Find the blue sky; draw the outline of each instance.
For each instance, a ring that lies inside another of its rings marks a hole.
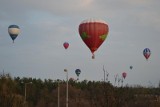
[[[160,35],[160,19],[160,2],[157,0],[11,0],[0,0],[0,68],[0,72],[4,71],[14,76],[39,78],[43,79],[47,78],[54,79],[65,79],[65,74],[63,70],[67,67],[70,77],[76,78],[75,70],[78,68],[81,69],[80,80],[85,80],[83,79],[101,81],[103,78],[103,65],[109,73],[109,80],[114,84],[114,75],[118,74],[120,76],[122,72],[128,72],[124,84],[132,85],[137,84],[147,86],[158,86],[160,79],[160,73],[159,69],[160,59],[159,55],[160,51]],[[107,39],[95,53],[96,57],[95,60],[91,59],[91,53],[79,36],[78,29],[79,24],[84,20],[90,18],[98,18],[106,21],[109,26],[109,33]],[[21,31],[14,44],[8,34],[8,25],[15,24],[20,27]],[[150,48],[151,52],[151,56],[147,62],[143,55],[143,48]],[[63,47],[63,43],[67,41],[71,45],[66,51]],[[128,69],[130,65],[134,66],[132,70]]]

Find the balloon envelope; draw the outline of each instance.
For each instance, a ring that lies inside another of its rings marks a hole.
[[[83,41],[87,46],[90,50],[93,55],[94,58],[94,53],[101,45],[105,40],[107,37],[109,30],[109,28],[106,22],[102,20],[92,19],[89,19],[82,21],[79,26],[79,32],[80,36]]]
[[[75,79],[71,77],[69,80],[70,81],[74,81]]]
[[[14,41],[17,37],[20,32],[20,30],[19,26],[15,25],[10,25],[8,28],[8,32],[10,36],[13,41],[14,43]]]
[[[79,76],[81,72],[81,70],[80,69],[76,69],[75,72],[78,77],[79,77]]]
[[[151,53],[151,52],[149,48],[145,48],[143,51],[143,54],[146,59],[147,61],[149,57],[150,57]]]
[[[130,69],[134,68],[132,67],[134,66],[130,66]]]
[[[127,73],[125,72],[123,72],[122,75],[123,78],[125,79],[127,75]]]
[[[66,50],[69,46],[69,43],[68,42],[64,42],[63,45]]]

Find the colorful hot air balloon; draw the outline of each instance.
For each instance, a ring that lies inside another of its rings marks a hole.
[[[69,46],[69,43],[68,42],[64,42],[63,45],[66,50]]]
[[[151,52],[149,48],[145,48],[143,51],[143,54],[146,59],[147,61],[149,57],[150,57],[151,53]]]
[[[92,58],[94,59],[94,53],[101,45],[105,40],[107,37],[109,30],[109,28],[106,22],[102,20],[90,19],[86,20],[85,20],[80,23],[79,28],[79,32],[80,36],[84,42],[90,50],[92,54]]]
[[[20,32],[20,30],[19,26],[15,25],[10,25],[8,28],[8,32],[10,36],[13,41],[14,44],[14,41],[17,37]]]
[[[122,75],[123,78],[125,79],[127,75],[127,73],[125,72],[123,72]]]
[[[81,70],[80,69],[76,69],[75,72],[78,78],[79,78],[79,76],[81,72]]]

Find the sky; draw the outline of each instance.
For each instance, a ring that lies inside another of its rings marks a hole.
[[[109,74],[108,79],[113,85],[115,81],[114,75],[118,74],[120,78],[123,71],[128,74],[123,84],[133,85],[152,86],[158,86],[160,79],[160,59],[159,55],[160,51],[160,35],[160,4],[159,0],[11,0],[0,0],[0,73],[4,72],[9,74],[13,77],[28,77],[44,79],[52,79],[54,80],[59,79],[66,80],[66,74],[63,69],[68,69],[69,78],[77,78],[75,71],[76,69],[80,69],[81,73],[79,77],[79,81],[87,80],[96,81],[102,81],[104,77],[103,67]],[[82,21],[91,18],[95,18],[105,20],[109,27],[109,33],[107,38],[95,53],[95,59],[91,58],[92,54],[79,35],[78,29],[79,25]],[[20,33],[13,44],[8,32],[8,26],[16,23],[20,28]],[[144,58],[143,53],[144,48],[149,48],[151,51],[151,55],[148,61]],[[64,41],[70,44],[69,48],[66,51],[63,46]],[[132,70],[128,67],[133,66]]]

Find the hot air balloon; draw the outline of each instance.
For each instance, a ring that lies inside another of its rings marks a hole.
[[[10,25],[8,28],[8,32],[10,36],[13,41],[14,44],[14,41],[17,37],[20,32],[20,30],[19,26],[15,25]]]
[[[143,54],[146,59],[147,61],[149,57],[150,57],[151,53],[151,52],[149,48],[145,48],[143,51]]]
[[[94,59],[94,53],[101,45],[105,40],[107,37],[109,30],[108,24],[104,21],[102,20],[92,19],[88,19],[83,21],[82,21],[79,26],[79,31],[80,37],[81,37],[83,41],[87,46],[90,50],[92,54],[92,59]]]
[[[132,67],[134,66],[130,66],[130,69],[134,68]]]
[[[127,75],[127,73],[125,72],[123,72],[122,75],[123,78],[125,79]]]
[[[68,42],[64,42],[63,45],[66,50],[69,46],[69,43]]]
[[[79,76],[81,72],[81,70],[80,69],[76,69],[75,72],[79,80]]]
[[[75,79],[71,77],[69,80],[70,81],[74,81]]]

